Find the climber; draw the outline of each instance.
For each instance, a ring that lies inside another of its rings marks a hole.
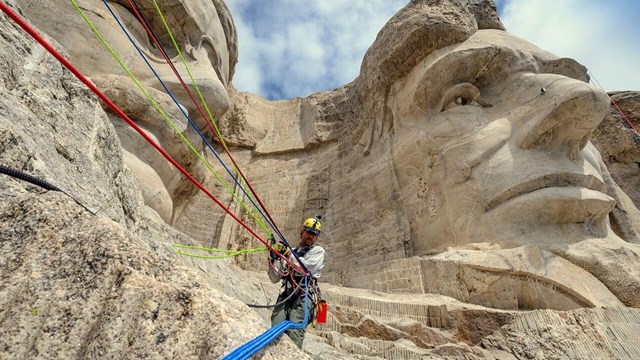
[[[270,264],[268,275],[274,284],[282,279],[283,285],[271,317],[272,326],[287,320],[298,323],[303,322],[305,315],[305,293],[304,278],[290,269],[286,274],[286,264],[275,251],[270,251],[269,265]],[[319,236],[321,229],[320,215],[315,215],[315,217],[306,219],[301,229],[299,246],[292,249],[298,256],[311,275],[308,287],[309,299],[308,303],[309,313],[308,323],[312,322],[315,316],[317,303],[320,297],[317,281],[325,264],[325,249],[315,244]],[[305,333],[305,329],[292,329],[285,332],[298,347],[302,348]],[[296,260],[290,249],[280,242],[273,247],[295,264]]]

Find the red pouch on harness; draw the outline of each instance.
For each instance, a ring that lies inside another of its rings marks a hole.
[[[316,322],[321,324],[326,323],[327,308],[327,304],[325,300],[320,300],[318,304],[318,314],[316,320]]]

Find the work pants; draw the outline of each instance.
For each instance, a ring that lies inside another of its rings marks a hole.
[[[297,294],[292,296],[292,298],[285,302],[274,307],[271,318],[272,326],[287,320],[297,323],[302,323],[305,317],[304,302],[306,300]],[[286,331],[286,333],[301,350],[306,330],[306,326],[313,321],[315,314],[313,303],[310,298],[308,302],[309,314],[308,322],[303,329],[291,329]],[[287,297],[290,293],[285,290],[280,295],[277,301],[278,303]]]

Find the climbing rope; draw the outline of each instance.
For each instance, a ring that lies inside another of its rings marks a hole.
[[[247,303],[244,305],[246,305],[253,308],[272,308],[283,304],[293,297],[301,288],[300,286],[296,286],[296,287],[286,298],[281,301],[271,305],[251,304]]]
[[[108,4],[106,0],[102,1],[131,43],[135,48],[140,56],[145,62],[164,88],[167,93],[172,99],[185,118],[186,118],[191,126],[197,133],[210,150],[216,157],[221,164],[227,171],[230,176],[235,180],[235,178],[206,138],[198,128],[186,112],[184,108],[180,105],[175,97],[155,70],[141,50],[133,40],[116,15]],[[253,218],[263,229],[269,235],[269,231],[263,221],[255,215],[255,213],[249,209],[245,203],[239,199],[237,195],[229,186],[211,167],[206,160],[201,157],[197,151],[193,152],[200,158],[210,171],[222,184],[225,188]],[[92,24],[84,15],[80,9],[76,8],[101,40],[103,39]],[[261,213],[253,201],[251,202],[261,215]],[[124,70],[129,74],[131,74],[125,66]],[[165,121],[171,122],[166,116]],[[122,64],[121,60],[117,59],[118,63]],[[108,48],[107,44],[104,42],[102,43]],[[134,82],[138,83],[134,78]],[[248,198],[251,199],[245,192]],[[189,147],[193,150],[192,146]]]
[[[252,203],[258,212],[264,217],[264,215],[253,201],[242,185],[238,181],[229,170],[209,143],[180,105],[153,68],[137,45],[133,40],[110,7],[107,2],[102,0],[125,34],[154,74],[158,79],[192,126],[198,133],[202,139],[242,190]],[[130,5],[134,6],[136,15],[147,31],[147,33],[161,51],[167,62],[171,67],[173,71],[196,106],[200,111],[203,118],[206,118],[204,114],[191,94],[188,88],[166,54],[166,52],[157,39],[157,37],[150,29],[146,20],[141,14],[136,2],[129,0]],[[219,133],[217,126],[213,131],[223,145],[236,170],[242,177],[267,215],[265,219],[280,238],[284,245],[289,248],[291,247],[273,221],[266,208],[250,185],[233,159]],[[122,63],[104,40],[97,30],[86,17],[75,3],[74,0],[71,0],[77,10],[100,39],[117,61],[145,94],[150,101],[153,101],[135,79],[128,69]],[[265,225],[247,207],[217,174],[208,165],[208,167],[216,177],[245,209],[263,228],[268,233]],[[181,54],[180,50],[156,2],[155,5],[172,40],[177,51]],[[181,58],[185,67],[190,75],[196,89],[207,110],[206,103],[196,84],[185,60],[181,55]],[[208,111],[211,122],[215,127],[215,122],[210,112]],[[169,119],[160,111],[167,122],[171,123]],[[198,156],[207,166],[208,164],[202,157]],[[175,125],[171,127],[176,131]],[[298,257],[294,255],[297,260],[299,261]],[[183,137],[183,141],[188,142]],[[159,110],[158,106],[154,107]]]
[[[293,329],[304,329],[308,323],[309,317],[309,307],[308,309],[309,295],[308,289],[309,281],[309,276],[305,276],[304,281],[305,292],[304,301],[305,316],[301,323],[297,323],[290,321],[285,321],[275,325],[260,335],[239,347],[223,358],[225,360],[247,359],[262,349],[285,332],[285,331]]]
[[[68,70],[75,76],[97,96],[115,113],[120,117],[152,146],[157,151],[179,171],[200,190],[220,207],[237,222],[261,242],[269,249],[275,251],[277,251],[243,222],[192,176],[183,168],[153,139],[148,135],[116,105],[62,55],[54,48],[34,29],[2,1],[0,1],[0,9],[29,35],[42,46]],[[297,269],[301,269],[288,260],[289,259],[282,259]],[[303,274],[308,272],[301,271]]]
[[[273,220],[266,207],[257,194],[242,171],[241,171],[228,149],[219,132],[214,120],[200,91],[195,80],[192,75],[189,69],[177,43],[164,17],[160,8],[155,0],[152,0],[159,16],[163,23],[172,42],[182,61],[184,66],[188,73],[209,116],[208,118],[216,130],[212,129],[214,134],[222,145],[233,164],[236,170],[240,175],[247,186],[264,211],[270,224],[283,243],[287,246],[290,247],[286,240]],[[132,0],[135,5],[136,13],[149,35],[153,40],[156,45],[161,51],[167,62],[173,69],[186,91],[190,94],[188,89],[175,69],[163,48],[157,40],[157,38],[150,29],[139,11],[136,0]],[[189,95],[205,120],[206,117],[191,95]],[[131,5],[131,0],[128,1]]]
[[[231,194],[244,208],[247,212],[253,216],[257,223],[261,224],[264,230],[268,233],[265,225],[247,207],[228,186],[224,180],[215,172],[206,160],[194,148],[191,144],[182,134],[142,86],[106,42],[99,32],[79,7],[74,0],[70,0],[78,12],[111,54],[112,56],[134,82],[165,120],[204,164],[210,171],[223,185]],[[105,0],[103,0],[108,9],[130,41],[134,46],[147,65],[152,71],[181,110],[191,125],[198,133],[201,137],[203,141],[209,145],[210,150],[214,153],[230,175],[235,179],[203,135],[197,128],[191,119],[183,110],[173,95],[162,81],[153,67],[135,43],[108,4]],[[292,248],[274,224],[269,216],[268,221],[281,238],[281,240],[287,247]],[[236,170],[241,173],[240,169],[236,166]],[[300,272],[299,267],[293,267],[298,271]],[[298,257],[294,255],[296,259],[300,262]],[[245,192],[248,198],[252,198]],[[305,270],[302,274],[306,273],[306,268]],[[264,204],[260,203],[264,208]],[[187,66],[185,61],[184,65]]]
[[[611,97],[609,97],[611,103],[615,108],[620,116],[625,120],[626,124],[623,125],[628,128],[632,133],[632,137],[638,146],[640,143],[640,134],[635,128],[631,122],[622,111]],[[588,71],[590,78],[594,80],[595,84],[601,88],[602,90],[606,92],[604,88],[600,83],[595,77],[591,71]]]
[[[42,46],[67,69],[92,91],[115,113],[119,116],[180,172],[190,181],[211,199],[236,221],[260,241],[269,249],[278,252],[243,222],[225,206],[201,184],[183,168],[154,140],[148,135],[116,105],[105,95],[37,32],[3,2],[0,0],[0,9]],[[286,321],[278,324],[229,354],[225,359],[246,359],[254,354],[278,337],[284,332],[290,329],[305,329],[309,316],[308,306],[309,296],[304,297],[305,317],[301,323]],[[308,285],[309,272],[294,251],[294,256],[298,260],[300,267],[280,255],[282,259],[299,272],[304,274],[305,291],[308,296]],[[174,130],[180,135],[179,131],[173,126]],[[290,246],[284,240],[286,246]]]
[[[98,211],[91,209],[82,203],[73,196],[67,192],[48,182],[18,170],[9,167],[5,165],[0,164],[0,173],[22,180],[41,187],[47,190],[60,192],[71,198],[74,202],[82,207],[94,215],[96,215],[101,209]]]
[[[209,248],[197,246],[193,246],[177,244],[172,244],[172,247],[180,249],[185,249],[206,251],[210,252],[219,253],[225,253],[225,255],[213,256],[200,255],[188,253],[181,251],[176,251],[176,253],[187,256],[196,258],[209,259],[222,259],[249,253],[265,251],[268,249],[266,248],[260,248],[240,250],[228,250],[213,248]]]
[[[79,7],[75,0],[70,0],[78,12],[111,54],[116,61],[142,92],[156,110],[165,120],[173,130],[189,148],[200,160],[211,173],[218,179],[227,190],[245,209],[249,214],[255,214],[247,208],[246,204],[239,199],[235,193],[221,177],[217,173],[208,162],[192,144],[188,141],[184,135],[176,126],[173,122],[153,99],[147,91],[115,53],[113,49],[107,44],[103,37]],[[141,56],[157,77],[159,77],[153,68],[137,46],[135,46]],[[203,140],[207,140],[197,128],[191,119],[187,116],[190,124],[196,130]],[[257,223],[261,225],[268,235],[269,232],[263,222],[254,217]],[[164,83],[165,82],[161,82],[173,100],[177,102]],[[105,0],[105,4],[115,18],[115,15]],[[125,33],[133,44],[133,41],[125,30]],[[116,20],[124,30],[120,22],[116,17]],[[178,105],[185,115],[184,110]]]
[[[51,191],[57,191],[62,192],[62,190],[55,186],[45,181],[21,171],[16,170],[4,165],[0,164],[0,173],[7,175],[26,181],[30,183]]]

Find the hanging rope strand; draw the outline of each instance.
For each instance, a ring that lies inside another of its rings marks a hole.
[[[636,143],[640,145],[640,134],[635,128],[631,122],[622,111],[611,97],[609,97],[611,103],[615,108],[619,114],[626,122],[629,128],[633,133],[633,137]],[[588,72],[590,76],[594,81],[602,90],[606,92],[604,88],[600,83],[595,77],[591,71],[588,71]]]
[[[107,3],[103,0],[103,1],[120,26],[123,31],[127,36],[134,46],[140,55],[150,68],[154,74],[163,85],[174,101],[177,102],[171,93],[160,78],[137,45],[130,36],[124,27],[120,22],[111,9]],[[246,205],[239,199],[235,193],[231,191],[224,181],[219,177],[215,171],[208,166],[208,167],[212,172],[218,179],[245,209],[258,223],[262,225],[264,230],[269,233],[264,224],[256,217],[255,213],[248,209]],[[255,204],[251,198],[242,187],[241,184],[238,183],[237,178],[232,175],[229,170],[224,164],[224,163],[217,155],[214,149],[210,148],[210,149],[216,156],[226,170],[229,174],[236,182],[258,211],[264,218],[264,214],[260,210]],[[285,246],[289,248],[292,248],[286,240],[272,220],[267,212],[268,219],[265,218],[267,221],[278,235]],[[297,255],[294,251],[293,256],[301,266],[296,267],[296,272],[297,271],[303,274],[308,272],[306,268]],[[185,112],[182,113],[186,116],[190,123],[199,134],[206,143],[208,142],[197,128],[190,118]],[[149,34],[154,40],[159,48],[163,47],[157,42],[157,37],[145,26],[147,29]],[[234,163],[236,171],[242,175],[242,173],[231,156],[231,154],[227,152],[227,153],[230,158]],[[126,67],[117,59],[117,57],[104,41],[103,42],[109,49],[112,54],[126,71]],[[96,29],[91,25],[90,21],[83,16],[88,23],[100,38],[102,39]],[[168,63],[172,65],[172,62],[170,61],[166,55],[166,53],[163,48],[162,52]],[[201,158],[199,154],[195,154],[207,165],[209,164],[205,160]],[[180,76],[177,72],[173,66],[172,69],[174,69],[174,73],[179,77]],[[145,19],[141,19],[140,18],[141,22],[147,23]],[[187,67],[186,63],[183,58],[184,67]],[[264,205],[260,201],[260,203],[265,211]],[[138,13],[140,16],[139,9],[135,9]],[[253,193],[258,200],[257,194]],[[184,89],[188,92],[188,87]],[[133,76],[127,71],[130,75],[133,79]],[[300,267],[303,271],[299,271]],[[167,121],[170,121],[166,116]],[[183,109],[178,105],[181,110]],[[144,92],[144,89],[140,89]],[[80,12],[82,10],[77,10]],[[184,84],[182,80],[180,81]],[[149,96],[147,97],[151,100]],[[164,24],[166,25],[166,21]]]
[[[208,259],[222,259],[249,253],[258,252],[267,250],[267,248],[260,248],[241,250],[227,250],[201,247],[197,246],[191,246],[176,244],[171,245],[175,248],[189,249],[207,251],[212,252],[227,253],[224,255],[211,256],[209,255],[201,255],[189,253],[182,251],[177,251],[175,252],[181,255],[197,258]]]
[[[164,88],[167,93],[172,99],[192,127],[231,176],[233,176],[215,151],[205,137],[197,127],[193,121],[185,111],[183,107],[179,105],[178,101],[160,77],[141,50],[133,40],[121,22],[108,4],[106,0],[102,1],[129,40],[135,48],[140,56],[145,62]],[[233,196],[264,230],[268,236],[270,233],[263,221],[259,218],[257,218],[254,212],[250,210],[242,200],[240,200],[233,190],[229,186],[212,168],[208,162],[200,155],[198,151],[194,151],[193,147],[189,146],[196,155],[222,184],[229,193]],[[107,44],[103,42],[112,54],[116,60],[132,78],[132,80],[138,84],[136,80],[117,57]],[[97,30],[87,18],[81,13],[85,20],[100,39],[102,40],[102,37]],[[160,110],[160,114],[164,117],[167,122],[172,122]],[[153,100],[148,96],[147,97],[153,104]],[[147,93],[143,88],[141,90],[147,95]],[[159,109],[158,105],[153,107]],[[171,127],[175,129],[175,125]]]
[[[29,35],[36,41],[95,94],[113,111],[119,116],[163,156],[190,181],[203,192],[235,220],[268,248],[274,250],[269,244],[244,223],[186,171],[154,140],[148,135],[115,104],[105,95],[88,79],[51,45],[35,30],[2,1],[0,1],[0,9]],[[288,259],[283,259],[293,267],[299,269],[296,265],[291,263]]]
[[[220,135],[212,115],[209,111],[205,101],[189,69],[177,43],[174,38],[172,33],[156,1],[157,0],[152,0],[173,44],[181,59],[185,68],[187,71],[193,83],[196,90],[208,113],[210,122],[216,127],[212,129],[219,142],[222,144],[225,151],[233,163],[236,169],[264,211],[271,225],[286,246],[290,247],[288,243],[282,234],[272,218],[263,202],[262,202],[244,174],[238,166],[221,137]],[[147,27],[147,31],[150,33],[150,37],[155,38],[152,32]],[[201,114],[203,118],[207,118],[202,112]],[[162,47],[156,42],[157,46],[160,48]],[[170,62],[170,61],[167,57],[167,61]]]
[[[166,53],[163,46],[159,42],[156,35],[151,29],[148,22],[142,14],[136,1],[128,0],[134,14],[143,26],[151,39],[159,50],[181,84],[186,93],[189,97],[205,121],[207,118],[200,106],[187,86],[171,60]],[[225,169],[247,197],[261,216],[268,222],[270,222],[255,203],[251,195],[247,194],[246,185],[239,183],[237,177],[233,175],[215,151],[211,149]],[[208,125],[214,133],[214,135],[218,135],[225,150],[228,150],[217,128],[213,129],[207,121],[207,125]],[[269,223],[270,226],[275,229],[273,224]],[[245,182],[240,177],[240,181]],[[236,165],[236,172],[238,169]],[[229,157],[232,156],[228,153]]]
[[[209,164],[184,136],[170,119],[166,115],[156,102],[152,98],[128,69],[113,50],[106,42],[99,32],[94,26],[77,4],[75,0],[70,0],[77,11],[108,50],[114,59],[129,76],[143,93],[158,112],[162,115],[165,120],[179,136],[183,141],[216,177],[232,194],[241,204],[244,204],[237,196],[234,191],[233,193],[226,184],[213,169]],[[295,252],[293,252],[293,256],[298,261],[298,266],[292,266],[296,271],[303,275],[308,273],[308,271]],[[287,247],[292,248],[283,237],[282,241]],[[289,259],[284,258],[280,253],[278,256],[282,257],[287,263],[292,264]],[[261,240],[268,248],[273,249],[265,241]],[[247,228],[250,228],[243,222],[242,224]],[[247,211],[253,215],[253,213],[248,210]],[[241,170],[236,167],[239,172]]]

